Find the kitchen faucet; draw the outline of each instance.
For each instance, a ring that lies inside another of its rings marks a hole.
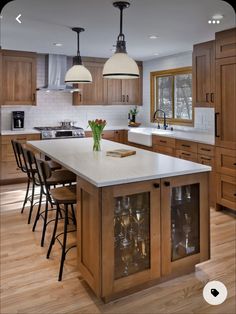
[[[166,115],[165,111],[161,109],[158,109],[154,112],[153,119],[155,123],[157,113],[160,112],[164,113],[163,114],[164,121],[163,122],[163,128],[166,130],[168,126],[166,122]]]

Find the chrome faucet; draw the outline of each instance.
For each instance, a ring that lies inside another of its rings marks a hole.
[[[163,114],[164,121],[163,122],[163,128],[166,130],[168,126],[166,120],[166,115],[165,111],[161,109],[158,109],[154,112],[153,119],[155,123],[157,113],[160,112],[164,113]]]

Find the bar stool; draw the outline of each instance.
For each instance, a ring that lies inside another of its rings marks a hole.
[[[71,184],[76,182],[76,175],[68,170],[60,170],[52,172],[52,171],[47,162],[36,157],[31,150],[25,149],[25,155],[27,155],[28,160],[30,164],[31,169],[35,169],[34,175],[34,179],[35,185],[40,185],[40,202],[37,211],[32,231],[35,231],[36,226],[40,216],[43,220],[43,227],[41,239],[41,245],[43,248],[45,238],[46,230],[49,223],[55,219],[48,220],[48,211],[55,210],[53,207],[54,203],[51,197],[50,191],[52,187],[57,187],[55,186],[62,185]],[[42,196],[45,196],[46,200],[45,209],[41,211]],[[47,170],[46,180],[45,178],[44,169],[42,169],[41,162]],[[49,209],[49,202],[51,206],[51,209]]]
[[[67,186],[56,188],[50,190],[50,195],[53,201],[57,206],[53,232],[47,254],[47,258],[49,259],[52,248],[56,239],[62,247],[60,266],[59,272],[58,281],[61,281],[62,277],[65,258],[68,251],[77,245],[73,245],[67,248],[67,234],[76,231],[76,227],[73,230],[68,230],[69,219],[73,220],[75,227],[76,225],[76,220],[73,205],[76,204],[76,184],[71,186]],[[36,160],[44,181],[44,184],[47,185],[47,180],[50,179],[50,170],[48,166],[44,161]],[[56,235],[57,231],[58,221],[63,219],[64,223],[64,231]],[[61,205],[65,206],[64,207],[64,218],[59,218],[61,211]],[[72,212],[72,218],[68,214],[68,207],[70,204]],[[63,234],[63,241],[61,242],[59,238]]]
[[[35,183],[33,179],[32,172],[36,170],[27,166],[27,165],[25,157],[26,157],[23,153],[23,149],[24,145],[22,145],[19,141],[13,140],[11,141],[15,158],[17,166],[21,171],[27,175],[27,185],[26,192],[21,212],[22,214],[24,211],[25,206],[28,200],[29,201],[31,202],[28,220],[28,224],[29,224],[31,220],[31,216],[33,208],[34,197],[35,187]],[[59,164],[51,160],[47,161],[47,162],[52,171],[54,171],[58,170],[62,168]],[[30,196],[29,197],[30,186],[32,182],[32,192]]]

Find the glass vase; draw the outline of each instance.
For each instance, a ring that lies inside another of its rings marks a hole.
[[[101,151],[101,134],[94,134],[93,132],[93,151]]]

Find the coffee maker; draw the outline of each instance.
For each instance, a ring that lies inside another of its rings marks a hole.
[[[24,130],[24,111],[13,111],[12,114],[12,130]]]

